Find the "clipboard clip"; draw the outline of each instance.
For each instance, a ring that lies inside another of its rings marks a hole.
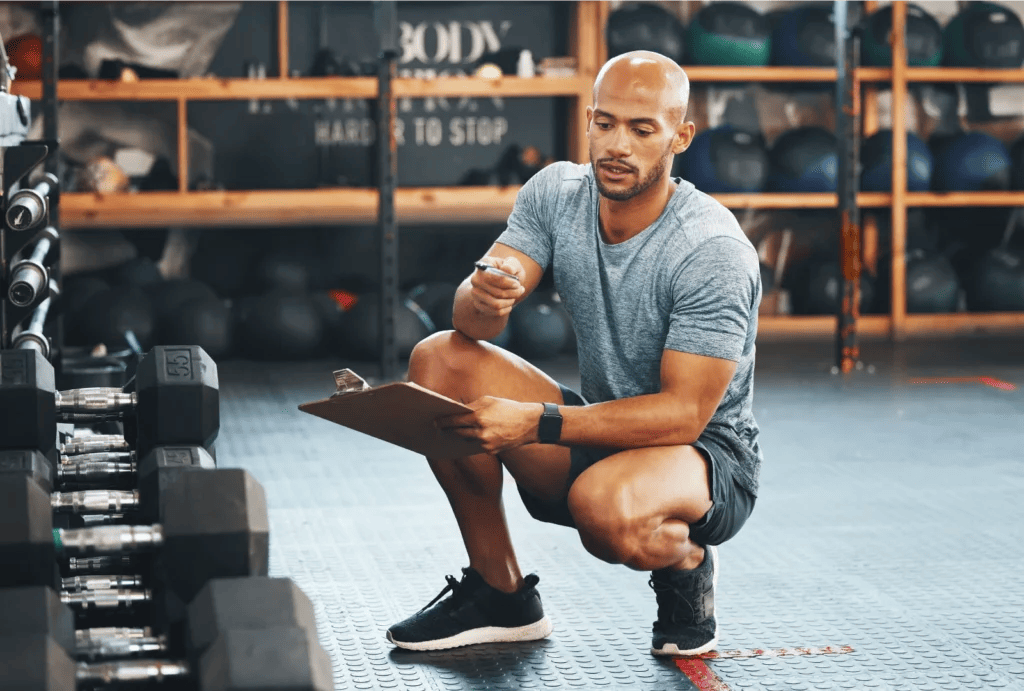
[[[339,370],[333,372],[336,385],[336,390],[331,397],[367,390],[371,388],[367,382],[348,368]]]

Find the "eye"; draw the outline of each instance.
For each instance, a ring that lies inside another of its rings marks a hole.
[[[653,132],[645,130],[639,129],[635,129],[636,134],[642,137],[646,137],[651,135]]]
[[[601,129],[604,130],[610,129],[612,127],[610,123],[604,122],[598,122],[597,121],[596,126]]]

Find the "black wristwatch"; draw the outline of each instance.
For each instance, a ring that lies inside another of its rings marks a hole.
[[[551,403],[543,403],[544,410],[540,418],[538,428],[538,438],[540,443],[551,444],[557,443],[560,439],[563,420],[562,415],[560,414],[558,405]]]

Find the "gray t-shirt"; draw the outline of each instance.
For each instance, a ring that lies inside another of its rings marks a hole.
[[[588,402],[594,403],[660,392],[660,364],[664,348],[737,362],[736,372],[702,437],[726,448],[735,459],[737,481],[756,497],[762,458],[752,406],[757,311],[762,291],[757,253],[730,211],[686,181],[677,180],[677,189],[659,218],[645,230],[621,244],[606,244],[599,233],[598,194],[591,166],[563,162],[550,165],[532,177],[519,193],[505,230],[496,241],[526,254],[544,268],[552,266],[556,288],[572,320],[577,334],[582,393]]]

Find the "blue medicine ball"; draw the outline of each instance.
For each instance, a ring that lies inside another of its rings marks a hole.
[[[1011,159],[1006,147],[1001,141],[990,135],[980,132],[961,133],[945,141],[934,152],[935,161],[931,187],[937,191],[962,191],[1005,190],[1009,188],[1011,169]]]
[[[891,130],[880,130],[863,142],[861,153],[861,189],[865,191],[890,191],[892,184],[892,143],[893,139]],[[907,132],[907,189],[911,191],[929,191],[933,167],[933,156],[926,143],[913,133]]]
[[[703,131],[695,137],[686,152],[679,156],[673,173],[694,184],[697,189],[709,194],[724,193],[743,193],[760,192],[765,188],[768,172],[768,157],[762,136],[725,126]]]
[[[833,22],[831,5],[813,4],[808,3],[800,5],[779,15],[772,28],[772,64],[783,66],[834,66],[836,58],[835,26]]]
[[[768,189],[778,192],[835,192],[837,187],[838,161],[837,140],[834,134],[820,127],[805,127],[785,132],[776,140],[769,154],[770,170]]]

